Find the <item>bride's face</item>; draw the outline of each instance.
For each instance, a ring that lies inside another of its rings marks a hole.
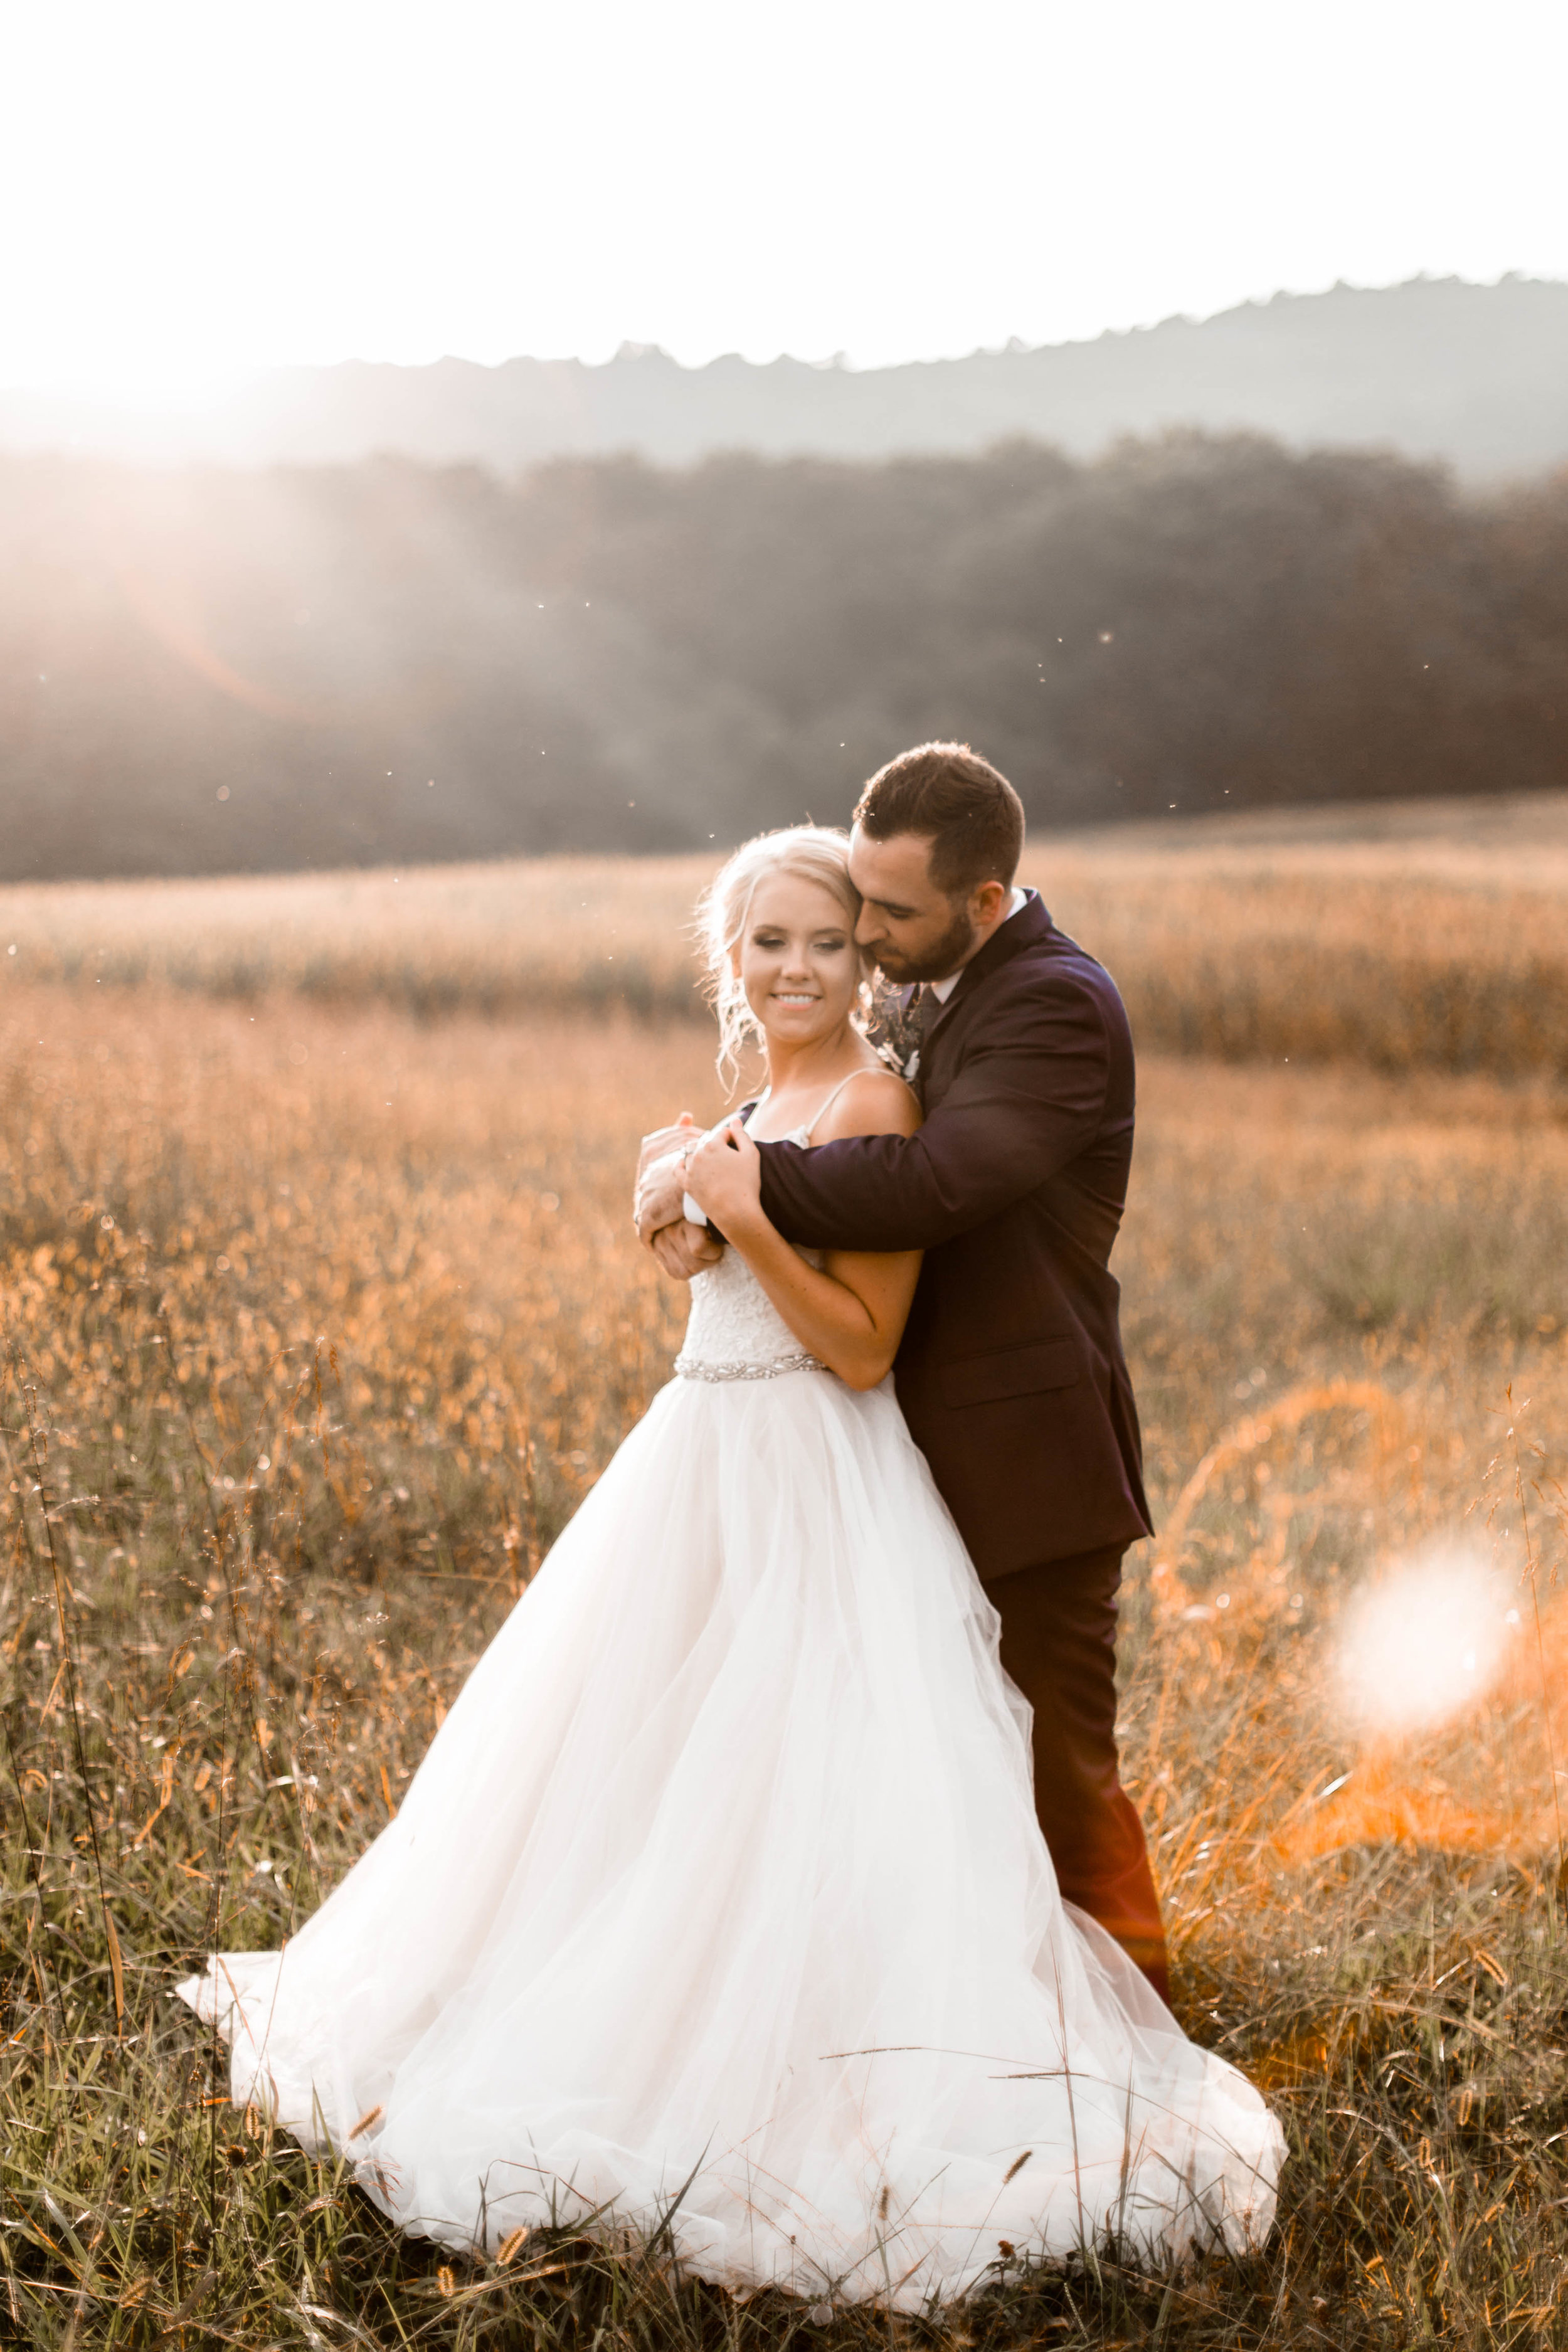
[[[800,1045],[829,1036],[847,1021],[856,1001],[861,972],[851,920],[843,905],[826,886],[804,877],[783,873],[768,876],[755,889],[734,961],[750,1009],[767,1037]]]

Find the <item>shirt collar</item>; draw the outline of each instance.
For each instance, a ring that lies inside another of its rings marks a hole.
[[[927,983],[931,993],[940,1003],[945,1003],[956,986],[964,968],[961,967],[959,971],[946,978]],[[1005,921],[1010,921],[1027,903],[1027,891],[1015,885]]]

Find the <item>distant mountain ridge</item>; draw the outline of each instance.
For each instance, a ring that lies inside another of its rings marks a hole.
[[[1118,438],[1182,425],[1263,431],[1295,447],[1375,446],[1447,462],[1470,480],[1495,480],[1568,465],[1568,283],[1512,277],[1485,287],[1449,278],[1248,303],[1198,323],[1183,318],[1090,341],[862,371],[784,359],[758,366],[733,356],[686,370],[659,350],[628,346],[605,365],[521,358],[491,368],[453,358],[418,368],[362,362],[258,373],[199,414],[161,414],[42,394],[0,391],[0,450],[55,450],[153,463],[347,464],[386,452],[437,464],[475,463],[508,475],[552,457],[633,452],[660,464],[686,464],[717,450],[867,459],[917,453],[968,454],[1021,435],[1090,457]]]

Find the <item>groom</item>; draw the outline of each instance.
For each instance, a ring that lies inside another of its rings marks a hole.
[[[1001,1618],[1001,1663],[1032,1706],[1036,1806],[1063,1895],[1106,1927],[1163,1995],[1168,1983],[1163,1924],[1140,1821],[1118,1778],[1114,1645],[1118,1591],[1126,1548],[1152,1530],[1141,1477],[1141,1441],[1108,1262],[1123,1212],[1133,1136],[1135,1066],[1126,1013],[1110,974],[1053,924],[1037,894],[1013,887],[1024,835],[1023,806],[1009,782],[966,746],[932,742],[900,755],[867,783],[855,814],[849,870],[864,901],[856,936],[889,982],[909,986],[907,1072],[923,1097],[924,1123],[912,1137],[868,1136],[807,1150],[785,1141],[761,1144],[763,1208],[789,1241],[832,1249],[926,1252],[895,1370],[898,1401]],[[668,1272],[687,1276],[719,1255],[719,1244],[682,1222],[678,1162],[654,1156],[638,1193],[637,1229]]]

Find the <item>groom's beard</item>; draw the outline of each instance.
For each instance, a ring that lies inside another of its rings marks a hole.
[[[977,931],[963,906],[954,908],[948,927],[932,944],[911,955],[900,955],[889,944],[873,949],[879,967],[887,981],[899,987],[943,980],[955,973],[973,950]]]

